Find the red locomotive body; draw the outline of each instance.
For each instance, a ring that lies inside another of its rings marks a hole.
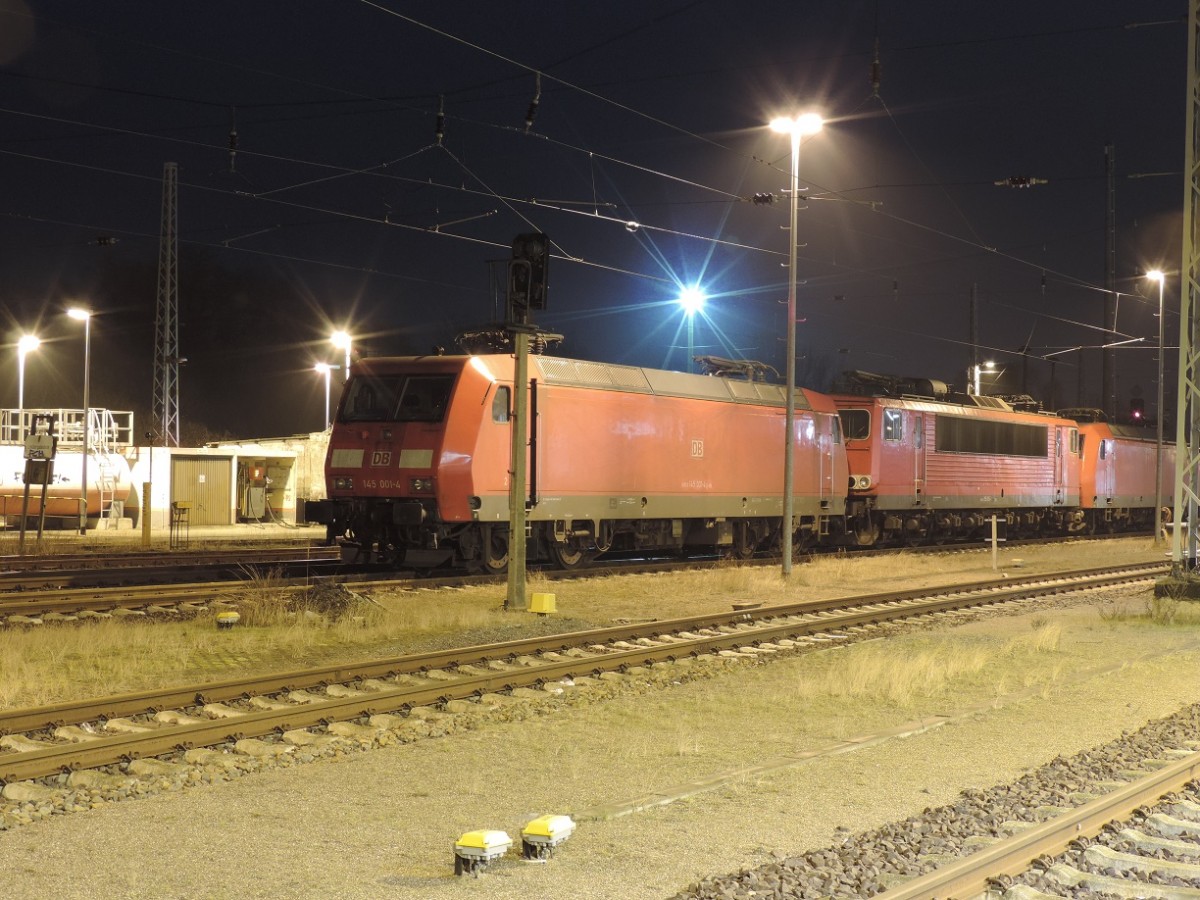
[[[531,555],[573,567],[609,550],[726,549],[744,556],[778,543],[782,500],[785,389],[778,385],[538,356],[531,357],[528,499]],[[513,358],[507,355],[365,359],[353,367],[332,432],[326,472],[330,498],[308,506],[309,520],[328,523],[330,535],[368,555],[413,565],[457,564],[497,572],[507,564]],[[797,394],[794,483],[796,538],[800,545],[813,542],[844,521],[847,470],[836,409],[828,397],[801,390]]]
[[[1097,410],[1070,410],[1062,413],[1078,419],[1081,445],[1081,505],[1087,513],[1089,527],[1096,532],[1154,527],[1156,436],[1150,429],[1112,424],[1102,420],[1104,414]],[[1174,444],[1166,444],[1162,452],[1160,499],[1164,507],[1173,504],[1175,461]]]
[[[1084,530],[1079,501],[1078,429],[1074,421],[1044,414],[1017,411],[996,397],[957,395],[949,402],[931,397],[837,395],[834,399],[842,419],[850,474],[846,529],[860,547],[882,541],[915,543],[948,540],[980,535],[994,513],[1011,533],[1065,533]]]

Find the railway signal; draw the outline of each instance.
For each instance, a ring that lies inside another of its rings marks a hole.
[[[543,232],[516,235],[512,245],[512,258],[509,265],[508,314],[508,324],[528,324],[528,314],[530,310],[545,310],[548,291],[548,264],[550,256],[550,240]]]

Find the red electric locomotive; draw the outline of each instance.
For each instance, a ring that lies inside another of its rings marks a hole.
[[[1150,429],[1109,423],[1103,411],[1095,409],[1061,409],[1059,414],[1076,420],[1079,424],[1081,452],[1081,505],[1085,511],[1089,530],[1102,532],[1154,529],[1155,483],[1157,437]],[[1169,507],[1173,502],[1175,463],[1175,448],[1173,442],[1163,446],[1159,497],[1162,504]]]
[[[1087,528],[1080,506],[1080,470],[1076,422],[1042,413],[1017,411],[997,397],[950,394],[943,383],[848,373],[834,398],[842,420],[850,473],[846,528],[851,542],[864,547],[878,543],[923,543],[983,536],[993,514],[1005,523],[1009,534],[1074,533]]]
[[[529,557],[576,567],[607,551],[726,551],[744,556],[778,544],[781,517],[785,394],[781,385],[539,356],[530,357],[528,463]],[[327,524],[329,537],[367,558],[414,566],[460,565],[489,572],[504,571],[508,557],[508,523],[514,360],[510,355],[366,358],[353,366],[339,406],[325,466],[329,499],[307,504],[307,519]],[[830,398],[800,389],[796,392],[794,492],[796,546],[805,546],[840,528],[845,513],[847,472],[837,412]]]

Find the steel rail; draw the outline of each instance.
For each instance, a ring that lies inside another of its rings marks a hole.
[[[1075,839],[1096,836],[1110,822],[1126,818],[1138,808],[1152,803],[1166,794],[1180,789],[1200,775],[1200,752],[1182,759],[1067,813],[978,851],[970,856],[874,896],[874,900],[921,900],[932,897],[972,897],[985,894],[993,877],[1017,875],[1028,870],[1035,859],[1062,853]]]
[[[379,659],[282,672],[76,701],[68,701],[30,709],[0,710],[0,735],[103,718],[133,715],[174,707],[344,682],[490,662],[608,642],[657,639],[666,634],[742,626],[755,619],[767,619],[903,603],[946,595],[965,597],[987,591],[1016,590],[1057,580],[1066,581],[1084,579],[1143,578],[1165,570],[1166,564],[1143,564],[1092,570],[1051,573],[1019,579],[994,580],[946,586],[812,600],[728,612],[635,623],[484,645],[475,645]]]
[[[296,543],[284,546],[267,546],[214,547],[206,550],[180,551],[126,551],[111,546],[89,552],[38,555],[0,555],[0,573],[5,574],[56,572],[73,568],[142,567],[164,567],[211,562],[238,562],[237,557],[252,557],[267,561],[275,557],[294,559],[304,553],[314,559],[340,559],[340,548],[313,544]]]
[[[239,589],[238,582],[224,581],[175,584],[147,584],[126,586],[27,591],[9,595],[0,595],[0,616],[22,615],[33,616],[52,612],[66,614],[87,610],[141,609],[150,606],[163,606],[191,602],[207,602]],[[278,580],[277,585],[281,590],[303,586],[306,578]]]
[[[84,742],[0,755],[0,781],[26,780],[80,767],[97,766],[214,743],[470,697],[584,675],[592,675],[742,647],[959,610],[966,607],[995,604],[1066,590],[1074,591],[1149,577],[1153,572],[1122,572],[1098,576],[1091,572],[1070,586],[1060,576],[1040,588],[1030,584],[1015,586],[970,593],[959,591],[924,602],[889,600],[882,606],[879,596],[855,599],[853,611],[837,614],[824,605],[830,601],[765,608],[767,624],[753,627],[746,611],[718,618],[694,618],[655,623],[661,643],[622,650],[605,649],[601,656],[548,660],[543,656],[527,668],[460,677],[431,686],[405,686],[305,704],[285,709],[243,713],[234,717],[193,724],[157,727],[143,733],[100,737]],[[459,668],[463,657],[475,662],[514,659],[525,654],[594,645],[600,633],[617,634],[632,639],[651,636],[636,629],[614,628],[432,653],[351,666],[333,667],[276,677],[278,690],[385,675],[427,672],[435,660],[447,660],[439,668]],[[0,717],[0,731],[47,727],[87,710],[86,718],[153,712],[163,708],[251,696],[250,686],[264,679],[251,679],[170,692],[150,692],[81,704],[9,712]],[[663,627],[687,623],[676,631],[719,629],[719,634],[661,637]],[[777,622],[771,620],[820,613],[828,615]],[[311,681],[336,670],[342,678]],[[1148,568],[1164,571],[1165,564]]]
[[[949,586],[795,602],[752,609],[619,625],[542,637],[518,639],[494,644],[468,646],[352,663],[348,663],[132,693],[25,709],[0,710],[0,735],[90,720],[157,712],[162,709],[372,678],[475,665],[608,642],[659,639],[666,635],[721,628],[739,628],[754,620],[843,611],[848,608],[883,607],[947,595],[956,608],[980,604],[976,594],[992,591],[998,602],[1006,598],[993,592],[1027,590],[1050,581],[1078,582],[1085,577],[1100,586],[1113,583],[1113,579],[1141,579],[1166,570],[1166,563],[1095,570],[1055,573],[1015,580],[994,580]],[[827,631],[832,620],[822,620],[819,624]]]

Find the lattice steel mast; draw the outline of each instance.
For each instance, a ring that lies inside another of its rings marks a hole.
[[[164,164],[155,335],[152,417],[165,446],[179,446],[179,391],[178,303],[177,242],[177,163],[169,162]]]
[[[1200,461],[1200,395],[1195,347],[1197,332],[1200,261],[1197,257],[1196,237],[1200,205],[1200,133],[1197,129],[1200,118],[1200,64],[1198,34],[1200,27],[1200,0],[1189,2],[1185,155],[1180,300],[1180,328],[1176,424],[1175,509],[1172,543],[1172,576],[1183,576],[1194,568],[1197,551],[1197,466]],[[1185,504],[1188,527],[1186,559],[1183,550],[1180,523]]]

